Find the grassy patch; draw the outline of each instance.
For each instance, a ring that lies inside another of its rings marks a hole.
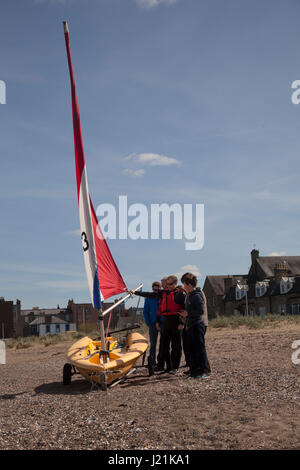
[[[99,331],[96,326],[95,323],[87,323],[84,325],[80,325],[77,332],[85,336],[88,335],[88,336],[92,336],[96,334],[99,336]]]
[[[41,337],[36,336],[24,337],[13,338],[5,340],[6,347],[9,348],[23,349],[31,347],[37,345],[42,345],[47,346],[61,342],[69,341],[74,339],[78,339],[84,336],[81,332],[75,332],[73,333],[68,333],[57,335],[48,335]]]
[[[263,317],[253,316],[225,316],[210,320],[209,325],[210,328],[232,328],[234,329],[239,327],[244,326],[250,329],[261,329],[267,327],[279,327],[285,324],[300,324],[300,315],[285,315],[287,316],[280,315],[270,314]]]
[[[81,328],[76,332],[70,332],[62,334],[54,335],[46,335],[41,337],[35,336],[25,337],[11,338],[5,340],[6,347],[9,349],[25,349],[34,346],[40,346],[42,345],[46,347],[52,345],[63,342],[76,340],[82,338],[87,335],[93,340],[98,339],[100,335],[99,330],[95,329],[95,324],[91,325],[84,325],[86,326]],[[147,326],[143,324],[140,329],[137,330],[140,334],[145,335],[148,330]],[[126,332],[122,332],[121,336],[125,335]],[[115,335],[118,337],[118,334]]]

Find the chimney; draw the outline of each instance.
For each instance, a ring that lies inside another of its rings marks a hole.
[[[224,286],[225,294],[229,292],[230,289],[233,285],[233,280],[232,276],[228,275],[228,276],[224,278]]]
[[[254,266],[255,262],[255,261],[259,256],[259,250],[253,249],[251,252],[251,258],[252,266]]]
[[[274,273],[274,278],[276,282],[281,281],[279,280],[283,277],[288,277],[288,268],[286,262],[284,261],[285,262],[277,263],[275,264]]]

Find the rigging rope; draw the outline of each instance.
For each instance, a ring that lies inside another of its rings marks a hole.
[[[110,324],[111,322],[112,314],[114,310],[113,308],[110,313],[105,337],[105,341],[106,341],[108,336]],[[121,329],[121,309],[119,304],[118,309],[118,327],[120,331]],[[134,324],[136,317],[141,297],[139,297],[136,309],[132,321],[132,325]],[[119,343],[121,339],[120,334],[118,339]],[[126,299],[123,303],[125,304],[129,299]],[[115,347],[114,349],[116,349]],[[123,343],[122,344],[123,346]]]

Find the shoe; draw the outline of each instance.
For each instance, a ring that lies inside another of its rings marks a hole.
[[[192,379],[199,379],[203,377],[200,375],[191,375],[187,378]]]
[[[186,370],[188,371],[184,371],[183,374],[186,375],[190,375],[190,370]]]
[[[205,379],[209,378],[210,374],[205,373],[201,375],[202,380],[203,379]]]
[[[173,375],[177,375],[179,371],[177,370],[179,369],[173,369],[168,372]]]
[[[165,369],[162,367],[160,367],[156,365],[155,367],[154,365],[154,371],[157,372],[163,371]]]

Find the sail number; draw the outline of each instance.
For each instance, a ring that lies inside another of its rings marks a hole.
[[[82,232],[81,237],[83,250],[86,251],[89,249],[89,243],[87,239],[86,233],[84,232]]]

